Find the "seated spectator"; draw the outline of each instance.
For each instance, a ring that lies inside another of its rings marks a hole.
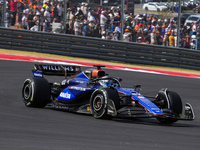
[[[32,31],[41,31],[39,24],[39,20],[38,22],[37,20],[34,26],[29,29]]]

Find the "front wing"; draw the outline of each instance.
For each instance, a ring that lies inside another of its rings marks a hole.
[[[115,109],[114,102],[112,101],[108,103],[108,114],[114,117],[120,117],[137,118],[149,118],[153,117],[160,118],[173,118],[179,120],[194,120],[195,118],[194,112],[192,106],[188,103],[185,104],[184,114],[180,116],[178,116],[170,109],[164,109],[162,110],[163,114],[154,114],[150,112],[146,109],[142,109],[138,107],[128,106],[126,106],[118,110]]]
[[[185,104],[184,114],[180,116],[178,116],[170,109],[164,109],[162,110],[163,114],[161,114],[157,115],[150,112],[146,109],[145,109],[138,107],[134,107],[130,105],[125,106],[118,110],[116,110],[114,103],[112,100],[109,100],[108,103],[107,111],[108,115],[118,118],[158,118],[173,118],[179,120],[186,120],[190,121],[195,119],[194,111],[193,110],[192,106],[188,103]],[[85,104],[80,106],[70,105],[59,103],[51,103],[47,106],[50,108],[68,111],[78,113],[87,114],[91,114],[90,108],[90,104]]]

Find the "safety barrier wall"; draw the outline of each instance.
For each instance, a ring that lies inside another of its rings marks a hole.
[[[96,59],[101,60],[107,60],[116,61],[134,64],[143,64],[164,66],[184,68],[191,69],[200,70],[200,51],[185,49],[166,47],[147,44],[142,44],[131,42],[125,42],[119,41],[107,40],[96,38],[70,35],[39,32],[35,32],[26,30],[15,29],[5,28],[0,28],[0,48],[22,50],[27,51],[47,53],[53,54],[57,54],[67,56],[80,57]]]

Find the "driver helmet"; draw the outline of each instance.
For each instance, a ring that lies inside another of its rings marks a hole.
[[[111,85],[109,82],[109,80],[100,80],[101,85],[107,87]]]

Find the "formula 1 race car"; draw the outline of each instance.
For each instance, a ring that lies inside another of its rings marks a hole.
[[[32,72],[34,77],[27,78],[24,82],[22,93],[23,101],[27,107],[37,107],[41,108],[46,107],[65,110],[78,113],[92,114],[96,118],[105,118],[109,119],[114,117],[123,118],[129,117],[136,118],[146,118],[155,117],[159,122],[164,123],[170,124],[175,122],[178,120],[194,120],[195,116],[191,105],[187,102],[185,105],[184,115],[182,115],[182,101],[179,95],[172,91],[168,91],[167,88],[161,89],[155,97],[147,97],[140,94],[141,85],[136,85],[132,88],[122,88],[120,83],[122,79],[118,77],[109,77],[102,68],[106,66],[96,65],[95,64],[93,68],[82,71],[79,66],[54,65],[48,64],[35,64]],[[65,80],[61,82],[49,83],[44,77],[44,75],[60,75],[65,76]],[[67,76],[71,76],[71,78],[67,80]]]

